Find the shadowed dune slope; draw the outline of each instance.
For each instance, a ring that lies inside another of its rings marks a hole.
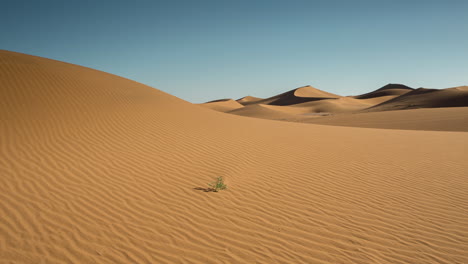
[[[221,112],[225,112],[240,108],[244,107],[243,106],[243,105],[231,99],[228,99],[224,100],[220,100],[199,104],[200,106],[214,110]]]
[[[102,72],[70,64],[12,52],[0,51],[0,243],[0,262],[5,263],[468,263],[468,166],[466,162],[468,133],[389,130],[326,126],[264,120],[224,114],[197,106],[142,84]],[[220,175],[225,178],[229,189],[218,193],[196,190]]]

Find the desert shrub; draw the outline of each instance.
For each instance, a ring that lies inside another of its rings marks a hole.
[[[215,181],[211,183],[208,184],[209,187],[211,191],[218,192],[219,190],[223,190],[227,189],[227,185],[224,182],[224,180],[222,176],[218,177],[217,177]]]

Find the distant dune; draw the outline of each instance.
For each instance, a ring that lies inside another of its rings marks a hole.
[[[249,96],[246,96],[241,98],[235,101],[237,101],[237,102],[243,105],[247,105],[258,102],[259,101],[263,99],[261,98]]]
[[[202,106],[211,109],[221,112],[226,112],[240,108],[244,107],[243,106],[243,105],[231,99],[224,99],[222,100],[217,100],[202,104],[200,105]]]
[[[413,88],[400,84],[388,84],[372,92],[356,96],[353,98],[360,99],[366,99],[378,97],[389,96],[395,95],[398,96],[409,92],[413,90]]]
[[[330,98],[336,98],[340,97],[340,96],[329,93],[322,91],[310,86],[303,86],[305,87],[300,87],[284,93],[265,99],[255,101],[255,104],[278,105],[290,105],[312,101],[320,100]]]
[[[0,263],[343,263],[468,263],[468,165],[466,161],[468,132],[417,131],[359,128],[273,121],[222,113],[184,101],[161,91],[121,77],[76,65],[8,51],[0,51],[0,197]],[[313,89],[306,88],[260,104],[237,108],[287,115],[277,109],[284,103],[302,101],[296,98],[329,98],[330,94],[312,93]],[[205,192],[208,183],[222,175],[229,189],[219,192]],[[434,111],[447,108],[361,113],[365,115]],[[354,103],[358,99],[335,96],[330,102]],[[458,108],[450,108],[446,116],[459,115]],[[437,115],[431,112],[418,114],[422,117]],[[234,102],[227,100],[218,102],[234,106]],[[342,113],[353,117],[362,114]]]
[[[225,108],[223,112],[239,115],[266,119],[320,124],[377,128],[424,130],[451,131],[468,131],[468,126],[464,107],[468,107],[468,86],[463,86],[444,89],[432,89],[420,88],[416,89],[400,84],[388,84],[374,91],[360,95],[345,97],[325,92],[309,86],[302,87],[265,99],[255,99],[248,103],[243,103],[244,107],[236,107],[231,109]],[[438,110],[379,114],[367,114],[365,113],[415,109],[423,108],[440,108]],[[421,113],[430,113],[433,117],[422,117]],[[459,110],[447,110],[442,108],[457,107]],[[210,109],[210,104],[203,104]]]
[[[454,107],[468,107],[468,86],[460,86],[462,87],[449,88],[440,90],[436,89],[428,89],[420,88],[409,92],[390,100],[377,105],[369,109],[371,111],[377,111],[400,110],[404,109],[427,108]]]

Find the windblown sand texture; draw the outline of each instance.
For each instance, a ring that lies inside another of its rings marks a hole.
[[[0,156],[0,263],[451,263],[468,263],[468,132],[450,132],[372,129],[283,122],[225,114],[198,106],[139,83],[99,71],[57,61],[0,50]],[[198,190],[219,175],[225,178],[229,189],[217,193]]]

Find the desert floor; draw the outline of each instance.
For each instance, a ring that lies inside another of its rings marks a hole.
[[[468,134],[464,123],[468,112],[465,107],[404,110],[363,113],[367,119],[348,113],[325,119],[310,117],[310,121],[286,122],[227,114],[187,102],[155,89],[124,78],[80,66],[8,51],[0,51],[0,263],[347,263],[468,263]],[[260,105],[251,105],[267,116],[277,112],[285,119],[294,118],[300,109],[284,111]],[[223,176],[229,189],[218,192],[199,191],[218,176]],[[221,110],[235,111],[244,106],[231,102]],[[360,109],[353,100],[347,100],[353,109]],[[383,122],[381,114],[391,115]],[[402,115],[406,121],[397,122]],[[456,122],[446,120],[452,116]]]

